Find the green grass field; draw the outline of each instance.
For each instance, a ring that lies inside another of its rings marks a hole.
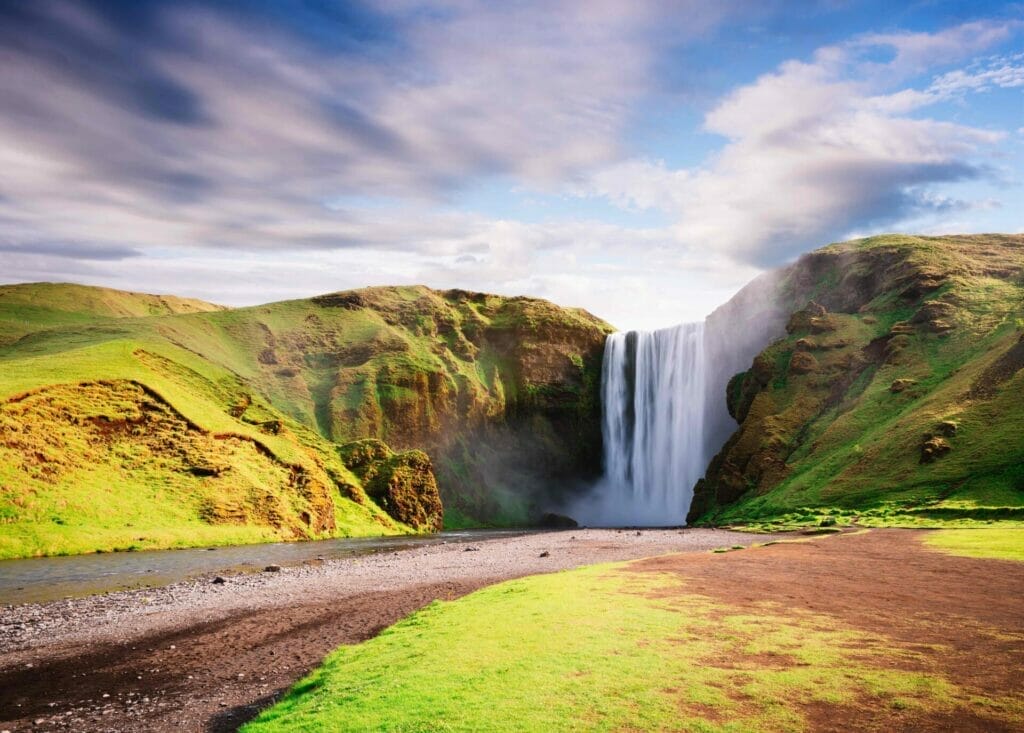
[[[963,688],[925,662],[921,647],[880,634],[862,632],[834,617],[811,613],[766,599],[742,610],[714,600],[672,574],[630,573],[619,563],[501,583],[453,602],[436,602],[363,644],[340,648],[274,706],[242,729],[247,733],[298,731],[609,731],[632,730],[695,731],[799,731],[808,728],[807,716],[817,703],[839,710],[890,710],[913,720],[982,708],[1010,727],[1024,723],[1024,701]],[[1021,552],[1021,533],[976,533],[984,541],[967,543],[988,553]],[[960,531],[930,535],[962,546]],[[744,559],[766,549],[745,550]]]
[[[942,530],[926,535],[925,542],[929,546],[950,554],[970,557],[1000,559],[1024,562],[1024,528],[999,527],[983,529],[954,529]]]

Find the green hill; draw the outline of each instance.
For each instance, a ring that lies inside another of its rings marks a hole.
[[[597,388],[603,339],[609,327],[588,314],[536,300],[413,287],[368,289],[230,311],[197,301],[68,285],[32,284],[0,287],[0,546],[0,557],[88,551],[415,531],[440,527],[439,486],[447,524],[526,522],[557,488],[599,471],[600,442]],[[346,444],[368,438],[385,441],[367,465],[363,450],[356,474],[341,458],[355,454]]]
[[[104,318],[121,318],[218,311],[224,307],[198,300],[169,295],[153,295],[66,283],[30,283],[26,284],[0,286],[0,346],[10,343],[33,331],[65,325],[81,324]]]
[[[943,237],[884,236],[831,245],[800,258],[774,280],[774,298],[790,315],[784,336],[759,354],[749,370],[733,378],[728,387],[729,411],[741,424],[709,466],[706,478],[697,485],[689,522],[805,522],[824,514],[858,516],[864,522],[992,519],[1024,516],[1024,236],[979,235]]]

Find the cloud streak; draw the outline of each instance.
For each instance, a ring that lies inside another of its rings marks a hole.
[[[638,151],[633,135],[651,105],[668,97],[661,76],[695,39],[706,41],[724,24],[748,21],[761,5],[741,0],[726,2],[521,2],[387,0],[370,4],[265,1],[41,0],[0,5],[0,269],[15,279],[67,279],[172,291],[235,304],[370,284],[413,282],[539,295],[609,314],[622,324],[662,325],[702,315],[754,273],[826,240],[932,212],[969,212],[975,201],[939,188],[994,176],[987,152],[1002,143],[1000,131],[921,116],[927,106],[1018,86],[1022,58],[1011,54],[969,62],[1020,31],[1014,23],[973,22],[934,33],[863,34],[735,86],[705,110],[702,133],[715,149],[700,165],[673,166]],[[494,181],[505,181],[507,198],[535,196],[552,206],[550,214],[519,217],[498,207],[459,205]],[[601,211],[558,209],[567,200],[601,203]],[[965,64],[959,69],[931,66],[935,58]],[[911,84],[922,73],[932,74],[927,84]]]

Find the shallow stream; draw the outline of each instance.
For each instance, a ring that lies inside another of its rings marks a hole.
[[[460,530],[428,535],[334,539],[317,541],[116,553],[20,559],[0,561],[0,605],[43,602],[127,589],[162,586],[204,575],[259,571],[267,565],[293,566],[311,562],[384,552],[398,551],[451,542],[472,542],[524,534],[525,530]]]

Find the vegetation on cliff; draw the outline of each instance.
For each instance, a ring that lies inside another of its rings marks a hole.
[[[534,300],[411,287],[377,288],[235,310],[189,300],[67,285],[34,284],[0,287],[0,550],[0,557],[414,531],[440,527],[439,487],[453,522],[526,522],[546,488],[599,469],[600,443],[597,384],[606,325],[585,313]],[[371,474],[360,476],[346,465],[341,445],[365,438],[384,440],[386,456]]]
[[[729,411],[740,424],[698,484],[689,517],[690,522],[775,522],[785,524],[856,518],[865,523],[1024,519],[1024,305],[1024,236],[979,235],[950,237],[883,236],[832,245],[804,256],[780,274],[774,295],[790,314],[785,336],[761,352],[748,370],[731,379],[728,388]]]

